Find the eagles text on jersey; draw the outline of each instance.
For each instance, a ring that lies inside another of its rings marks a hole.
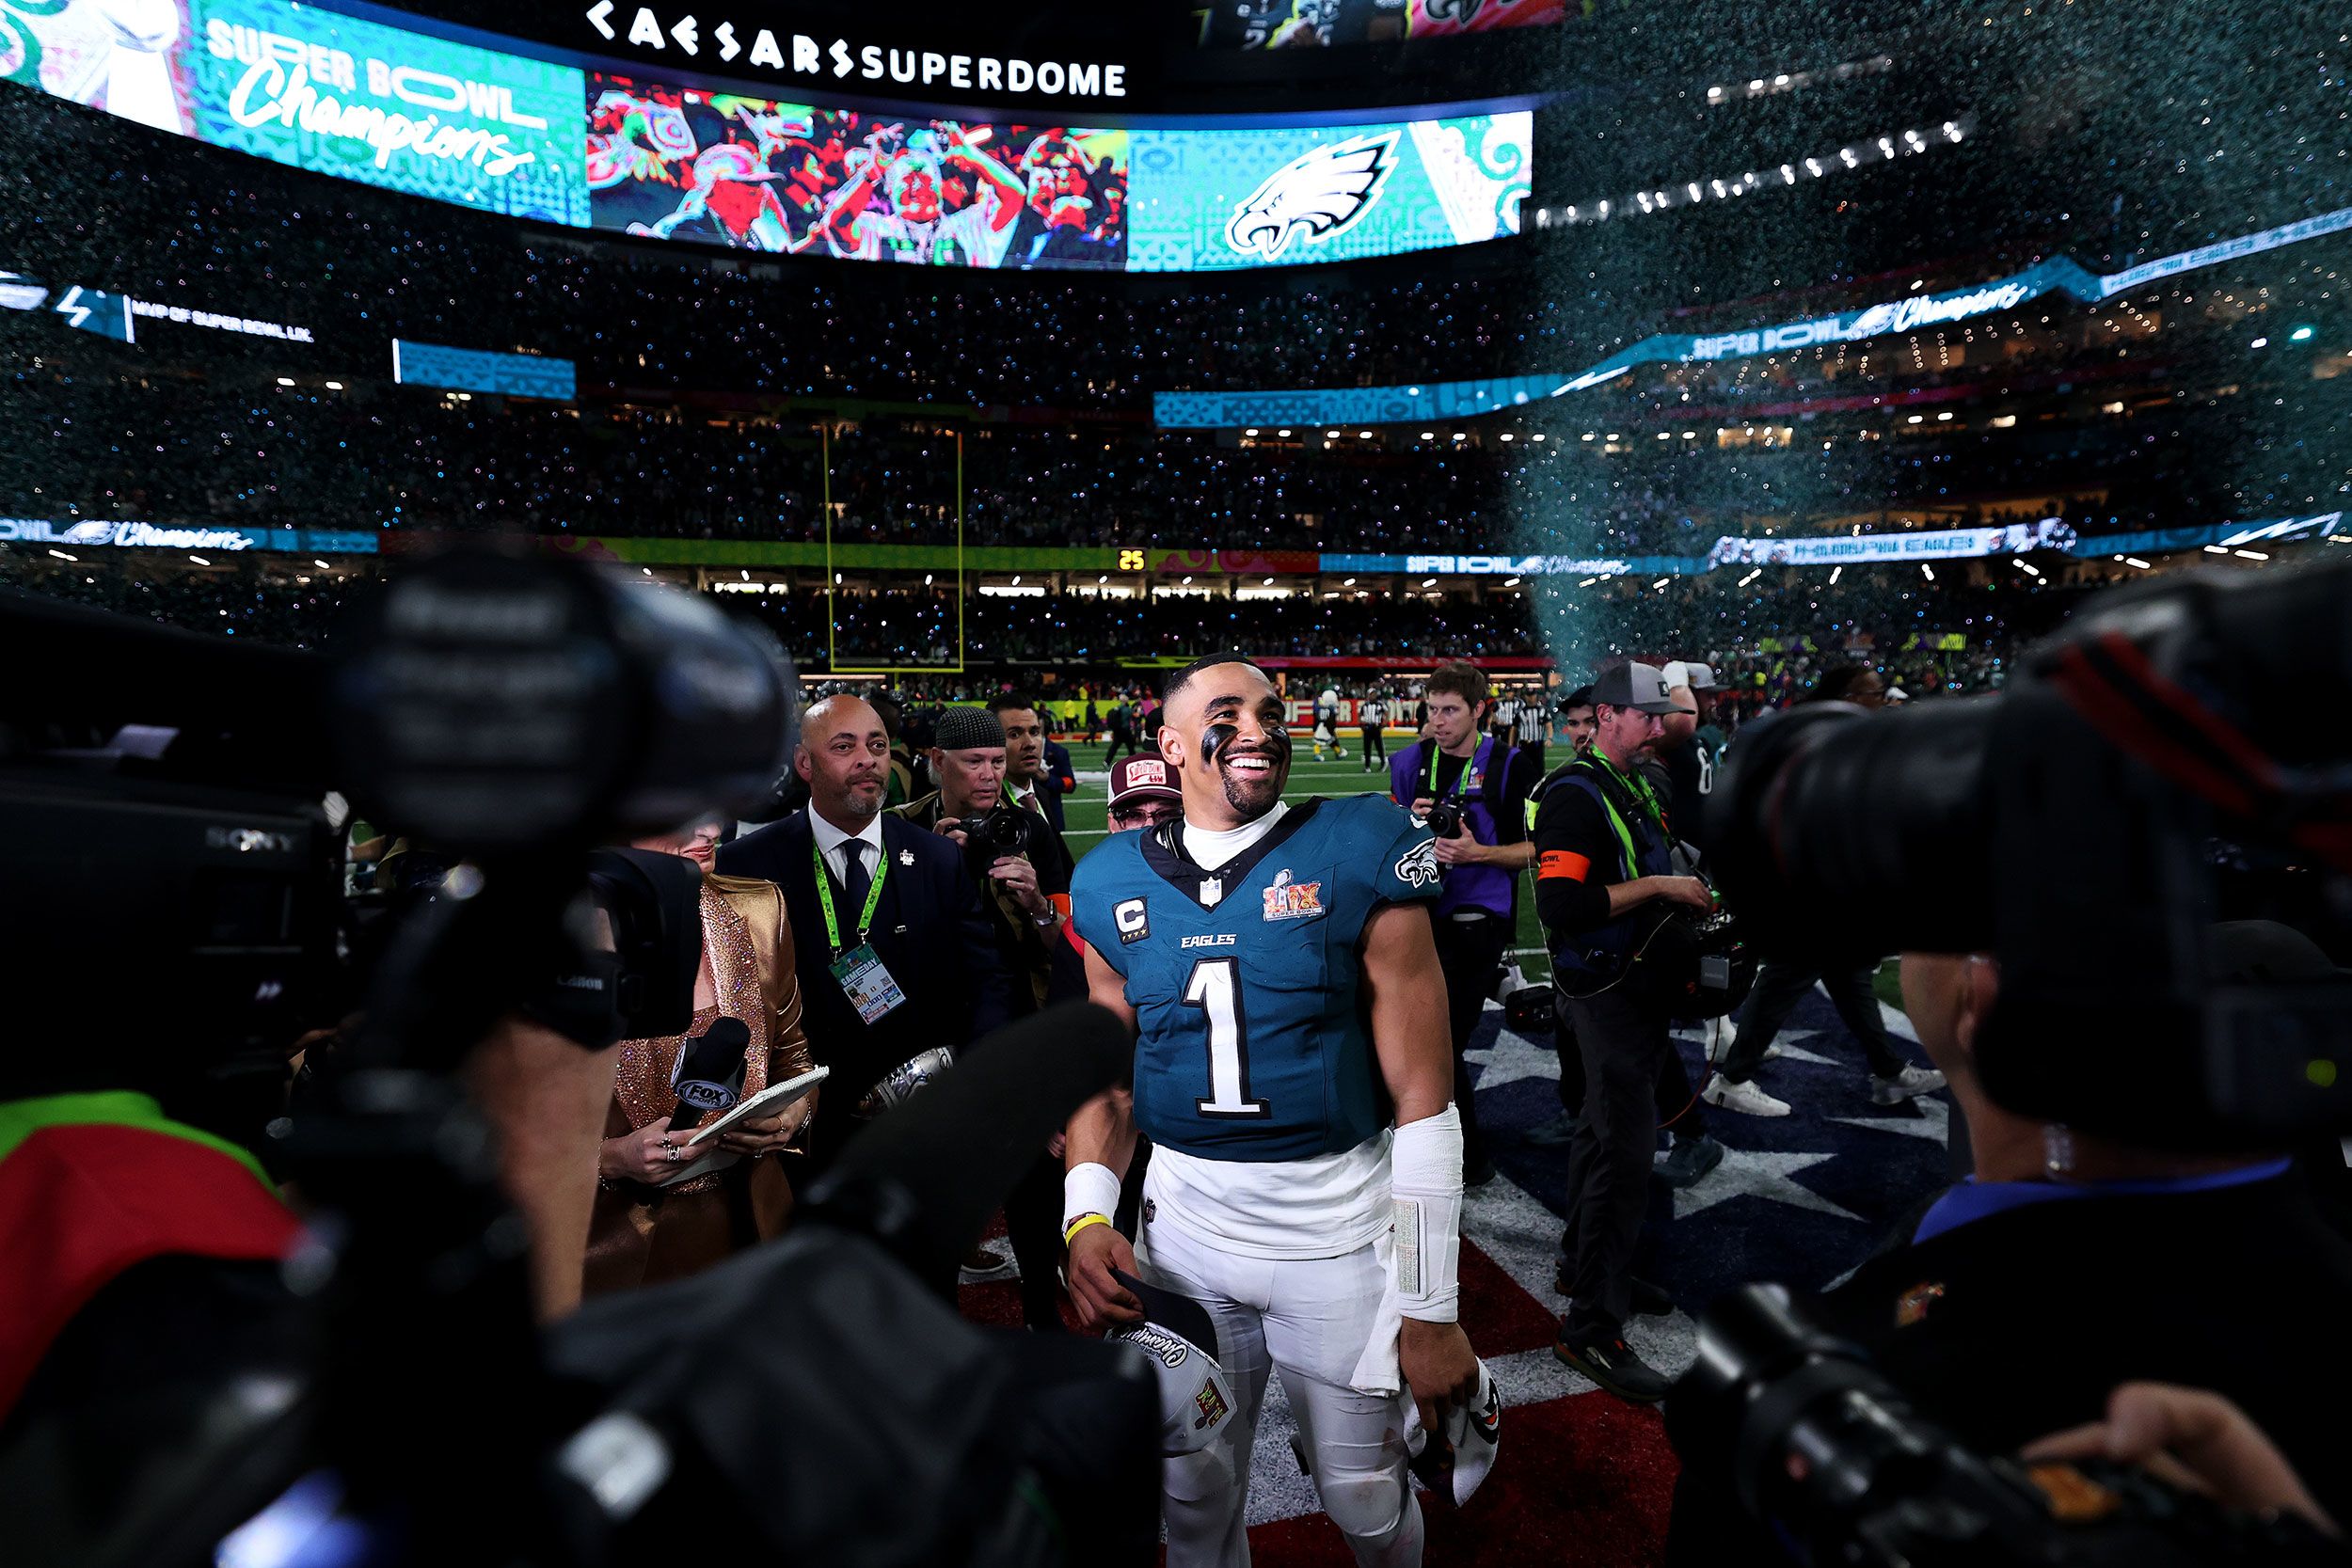
[[[1200,1158],[1260,1162],[1305,1158],[1354,1148],[1383,1125],[1377,1069],[1358,988],[1364,925],[1383,904],[1436,899],[1440,879],[1431,834],[1399,806],[1376,795],[1309,802],[1287,813],[1255,845],[1212,872],[1184,858],[1175,827],[1112,837],[1079,863],[1073,889],[1073,917],[1081,936],[1122,978],[1140,1027],[1134,1075],[1136,1125],[1155,1142]]]

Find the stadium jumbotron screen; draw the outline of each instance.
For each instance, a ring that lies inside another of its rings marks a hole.
[[[1531,179],[1533,112],[1517,104],[1468,105],[1446,117],[1270,126],[1226,120],[1089,129],[1027,114],[994,121],[963,109],[798,103],[737,92],[725,81],[654,80],[590,58],[415,18],[405,27],[285,0],[167,0],[130,35],[87,0],[20,18],[33,40],[13,78],[119,117],[296,167],[519,218],[780,254],[1010,269],[1218,270],[1355,259],[1482,242],[1515,233]]]

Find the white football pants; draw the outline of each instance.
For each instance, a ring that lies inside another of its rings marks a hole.
[[[1164,1462],[1163,1500],[1168,1568],[1247,1568],[1249,1557],[1245,1527],[1253,1438],[1269,1369],[1279,1373],[1303,1438],[1324,1509],[1341,1529],[1361,1568],[1419,1568],[1423,1521],[1409,1481],[1404,1429],[1409,1397],[1359,1394],[1349,1383],[1373,1329],[1388,1279],[1372,1245],[1328,1259],[1267,1259],[1219,1250],[1160,1219],[1143,1225],[1135,1249],[1142,1278],[1201,1303],[1217,1330],[1216,1354],[1237,1405],[1218,1440],[1198,1453]]]

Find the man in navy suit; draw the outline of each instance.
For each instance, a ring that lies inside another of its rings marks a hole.
[[[815,1059],[833,1070],[819,1095],[813,1132],[813,1164],[824,1166],[878,1109],[866,1101],[895,1070],[940,1046],[959,1051],[1009,1018],[1013,981],[997,952],[980,894],[954,843],[883,811],[890,741],[877,710],[858,697],[838,694],[812,705],[804,719],[793,766],[810,790],[810,807],[721,848],[717,871],[774,881],[782,890],[796,948],[808,1041]]]

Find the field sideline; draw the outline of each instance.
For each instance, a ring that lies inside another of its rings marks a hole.
[[[1106,774],[1097,767],[1102,752],[1092,746],[1072,748],[1078,768],[1079,789],[1064,800],[1067,841],[1073,856],[1082,857],[1106,835]],[[1352,744],[1345,761],[1316,763],[1308,745],[1295,757],[1284,799],[1295,803],[1316,796],[1334,797],[1369,793],[1387,794],[1386,774],[1364,772]],[[1549,971],[1534,910],[1531,881],[1522,877],[1515,947],[1523,950],[1518,959],[1529,981],[1549,980]]]

